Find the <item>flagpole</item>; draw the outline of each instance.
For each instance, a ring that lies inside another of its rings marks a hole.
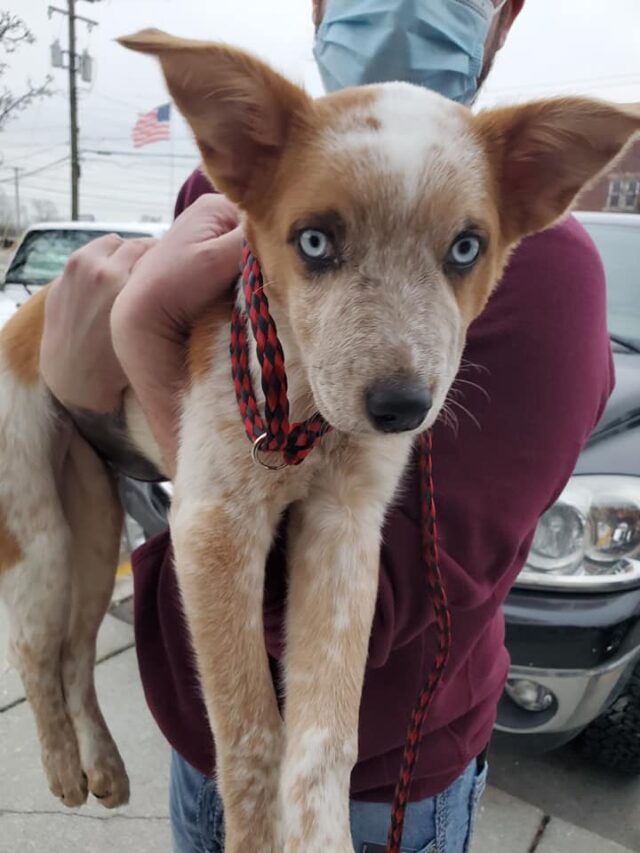
[[[169,220],[173,220],[173,214],[175,206],[175,170],[174,149],[173,116],[173,105],[171,102],[170,107],[170,187],[169,210]]]

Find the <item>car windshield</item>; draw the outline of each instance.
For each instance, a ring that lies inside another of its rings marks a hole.
[[[625,224],[584,222],[583,224],[594,240],[600,252],[606,272],[609,332],[613,338],[628,343],[636,349],[640,349],[640,229]]]
[[[49,230],[37,230],[27,233],[6,273],[5,282],[24,284],[46,284],[61,273],[70,254],[91,241],[110,232],[90,229],[53,229]],[[151,236],[143,233],[117,232],[124,238],[134,237]]]

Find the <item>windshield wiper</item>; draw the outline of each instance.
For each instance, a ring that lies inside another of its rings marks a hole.
[[[609,337],[612,342],[616,344],[624,347],[630,351],[636,353],[640,353],[640,345],[636,341],[617,335],[611,334],[610,332]]]
[[[5,279],[2,283],[2,289],[5,290],[7,285],[20,286],[24,288],[30,295],[34,295],[35,291],[31,288],[41,286],[31,282],[27,282],[22,280],[14,279]]]

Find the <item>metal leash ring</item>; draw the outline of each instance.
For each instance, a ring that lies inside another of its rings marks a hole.
[[[263,450],[263,446],[268,437],[267,433],[262,433],[254,442],[252,446],[252,458],[254,463],[267,470],[272,471],[280,471],[290,466],[285,462],[278,465],[271,465],[265,462],[260,458],[259,453]]]

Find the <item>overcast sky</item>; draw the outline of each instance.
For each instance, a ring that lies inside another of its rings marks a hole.
[[[90,85],[80,83],[80,145],[82,152],[81,212],[100,219],[137,220],[144,214],[169,218],[176,192],[198,160],[186,127],[178,116],[173,119],[172,140],[141,148],[143,156],[132,156],[131,131],[138,114],[166,102],[167,98],[156,61],[127,51],[114,42],[115,37],[152,25],[179,35],[225,41],[252,50],[316,95],[322,91],[311,55],[313,32],[310,20],[311,0],[103,0],[99,2],[76,1],[77,12],[100,23],[90,32],[80,21],[77,26],[79,51],[87,48],[95,59],[94,78]],[[568,93],[589,94],[618,101],[640,102],[640,0],[528,0],[479,102],[483,105]],[[0,189],[13,196],[12,166],[20,167],[22,204],[28,206],[33,198],[51,199],[62,216],[69,216],[68,162],[50,165],[68,155],[67,74],[50,66],[49,47],[56,38],[67,48],[67,22],[62,15],[47,16],[48,0],[3,0],[1,7],[22,15],[38,40],[9,57],[11,67],[4,79],[17,91],[29,75],[36,82],[51,70],[57,95],[30,108],[0,134]],[[52,0],[53,5],[66,7],[66,0]],[[95,151],[125,152],[105,156]]]

